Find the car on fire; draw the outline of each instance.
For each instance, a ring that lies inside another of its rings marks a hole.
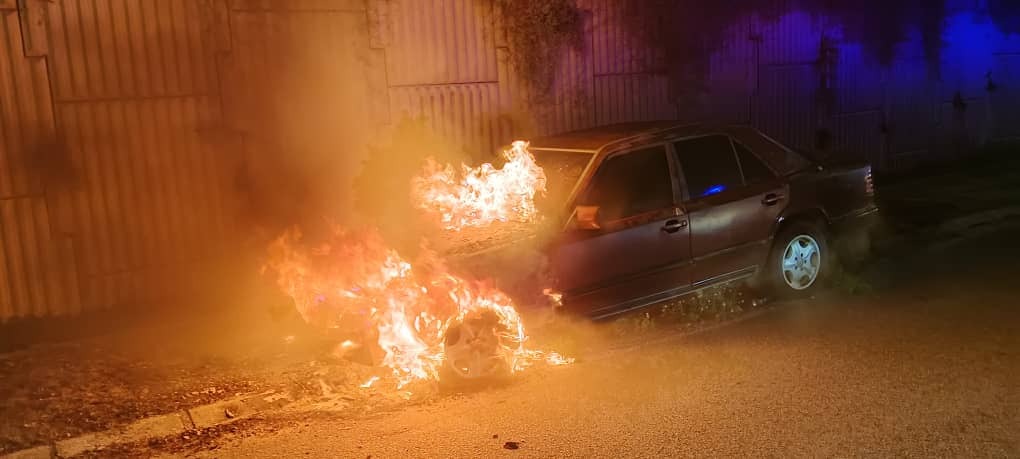
[[[544,266],[530,276],[539,283],[509,281],[503,288],[523,294],[552,280],[560,296],[560,310],[599,319],[642,308],[722,283],[745,281],[753,287],[779,295],[806,295],[817,289],[834,266],[836,240],[857,242],[840,246],[853,247],[866,240],[877,212],[870,166],[862,163],[835,163],[812,160],[748,126],[683,125],[677,122],[648,122],[612,125],[537,139],[527,147],[546,176],[546,191],[536,202],[543,217],[539,225],[513,224],[456,233],[469,249],[460,256],[462,269],[487,273],[518,273],[536,265]],[[445,342],[445,381],[462,381],[508,374],[517,342],[504,343],[513,334],[480,317],[451,322]],[[519,257],[537,247],[547,263],[535,263]]]
[[[544,244],[550,270],[565,310],[599,319],[643,307],[722,283],[744,281],[777,295],[803,295],[816,290],[833,267],[836,240],[860,240],[866,236],[877,212],[870,165],[862,163],[831,164],[815,161],[748,126],[685,125],[675,122],[651,122],[613,125],[533,140],[529,148],[546,173],[548,192],[541,205],[555,228]]]

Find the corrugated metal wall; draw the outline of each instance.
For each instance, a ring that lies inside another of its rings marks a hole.
[[[47,74],[47,62],[23,38],[20,18],[13,2],[0,3],[0,138],[0,319],[51,315],[78,311],[81,307],[77,275],[76,244],[71,234],[62,231],[53,217],[47,179],[52,175],[60,176],[60,149],[56,149],[53,106]]]
[[[194,270],[196,263],[218,257],[233,220],[227,181],[232,167],[229,158],[204,134],[222,124],[217,71],[208,33],[209,23],[205,3],[188,0],[27,0],[20,11],[6,8],[3,13],[3,108],[3,169],[0,187],[3,245],[0,257],[0,319],[73,313],[117,306],[130,307],[167,299],[186,289],[184,273]]]
[[[812,148],[826,129],[835,146],[889,169],[909,167],[926,159],[955,156],[986,140],[1020,136],[1020,36],[1000,34],[986,17],[981,2],[950,0],[940,63],[931,64],[919,30],[910,30],[890,63],[880,64],[862,45],[843,35],[838,19],[806,11],[793,0],[759,1],[757,11],[733,18],[709,53],[703,91],[694,102],[678,99],[667,75],[663,52],[643,47],[630,28],[624,1],[576,0],[585,20],[582,44],[562,51],[549,98],[530,100],[512,66],[504,26],[488,0],[0,0],[0,318],[55,315],[168,298],[173,274],[215,255],[239,214],[229,183],[244,157],[312,158],[317,170],[329,173],[338,213],[351,206],[346,191],[373,141],[404,116],[424,117],[434,131],[482,159],[515,137],[554,133],[616,122],[685,117],[751,123],[795,147]]]

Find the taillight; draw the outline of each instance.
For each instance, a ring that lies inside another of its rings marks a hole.
[[[874,195],[874,185],[872,173],[871,168],[869,167],[865,176],[865,190],[866,194],[870,195]]]

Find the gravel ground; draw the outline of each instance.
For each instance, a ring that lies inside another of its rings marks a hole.
[[[0,454],[123,425],[150,416],[169,413],[240,395],[275,390],[300,398],[320,395],[325,391],[338,394],[351,392],[376,369],[333,356],[333,342],[320,338],[295,322],[295,317],[274,320],[263,307],[242,309],[220,310],[215,314],[190,315],[186,317],[153,317],[129,331],[60,343],[39,345],[0,355]]]

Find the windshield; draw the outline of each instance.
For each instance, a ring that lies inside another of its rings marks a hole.
[[[539,166],[543,167],[547,180],[547,192],[542,196],[535,198],[541,212],[547,215],[556,215],[563,209],[570,194],[594,156],[594,153],[574,151],[556,151],[533,149],[533,153]]]

